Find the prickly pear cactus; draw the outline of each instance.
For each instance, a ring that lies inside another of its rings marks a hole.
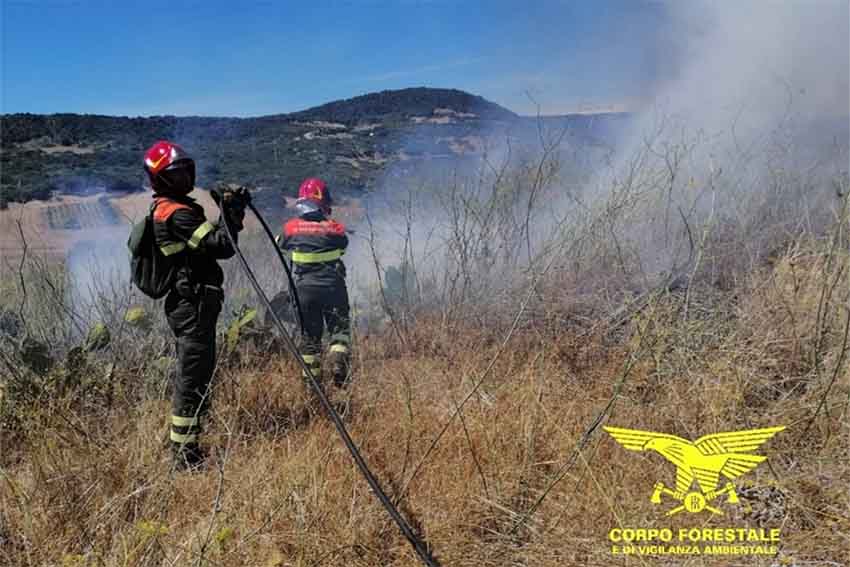
[[[143,330],[149,330],[151,327],[151,320],[147,311],[142,307],[134,307],[127,310],[125,314],[125,321],[129,326]]]
[[[49,349],[47,345],[31,337],[26,337],[22,342],[19,351],[21,359],[27,367],[37,373],[44,373],[50,370],[53,365],[53,360],[50,356]]]
[[[108,328],[102,323],[96,323],[89,331],[85,343],[85,350],[90,352],[104,349],[109,345],[111,338]]]
[[[11,337],[17,337],[22,334],[24,326],[19,316],[14,312],[7,309],[0,309],[0,334],[5,334]]]
[[[257,310],[253,308],[245,310],[240,317],[235,320],[228,328],[226,335],[226,343],[228,350],[234,350],[238,343],[240,337],[247,329],[251,327],[257,315]]]

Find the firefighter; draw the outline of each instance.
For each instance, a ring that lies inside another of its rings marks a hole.
[[[158,141],[144,155],[144,166],[154,193],[153,217],[156,245],[169,260],[173,275],[164,308],[168,323],[176,339],[177,363],[170,420],[170,438],[175,467],[180,470],[195,470],[203,463],[204,455],[199,446],[198,439],[201,429],[201,420],[209,406],[209,387],[215,363],[215,330],[223,299],[223,272],[217,260],[230,258],[235,253],[222,222],[228,222],[235,235],[242,229],[245,208],[250,197],[244,189],[222,193],[213,192],[213,198],[222,203],[223,217],[217,224],[206,220],[203,208],[187,195],[194,189],[195,163],[179,145],[166,141]]]
[[[284,223],[283,232],[278,238],[278,243],[290,258],[303,320],[300,349],[302,358],[315,377],[320,378],[323,330],[327,328],[330,341],[328,361],[336,387],[345,387],[350,367],[350,332],[349,301],[345,282],[346,270],[341,259],[348,244],[345,225],[331,218],[332,199],[327,185],[319,178],[308,178],[301,184],[295,206],[297,216]]]

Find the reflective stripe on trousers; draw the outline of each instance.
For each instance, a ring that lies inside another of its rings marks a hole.
[[[200,430],[198,417],[190,417],[171,415],[170,440],[175,443],[185,444],[196,443]]]
[[[319,379],[321,371],[321,357],[316,354],[302,354],[301,356],[303,361],[315,378]],[[302,369],[302,378],[308,379],[307,373]]]

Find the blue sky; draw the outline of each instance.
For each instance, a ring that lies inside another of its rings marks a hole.
[[[112,1],[2,0],[2,112],[69,112],[141,116],[156,114],[250,116],[289,112],[378,90],[423,86],[457,88],[478,94],[526,115],[537,109],[526,93],[531,93],[543,113],[563,113],[588,105],[636,105],[658,79],[671,72],[659,34],[665,17],[664,3],[638,0],[577,1],[379,0],[291,2],[169,0],[165,2]]]

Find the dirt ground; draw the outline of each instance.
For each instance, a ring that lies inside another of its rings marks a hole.
[[[140,192],[105,198],[106,202],[102,204],[103,194],[83,197],[68,195],[57,196],[49,201],[32,201],[24,204],[11,203],[8,209],[0,212],[0,275],[15,267],[20,260],[25,244],[27,253],[51,259],[62,259],[77,243],[103,238],[105,233],[110,238],[117,238],[128,232],[131,225],[146,214],[151,202],[151,193]],[[191,195],[201,203],[209,217],[217,218],[217,208],[207,192],[197,190]],[[91,211],[104,208],[114,210],[114,217],[105,219],[100,215],[94,215]],[[56,218],[69,219],[76,228],[58,228]]]
[[[122,246],[132,225],[146,214],[151,203],[151,192],[144,191],[114,196],[103,194],[88,196],[59,195],[48,201],[33,201],[23,204],[10,202],[9,209],[0,212],[0,277],[17,269],[25,244],[28,255],[44,258],[51,261],[62,260],[80,243],[114,239],[116,246]],[[347,224],[351,224],[362,218],[364,214],[360,200],[354,199],[334,208],[334,217]],[[190,195],[202,205],[208,218],[218,219],[218,209],[207,191],[196,190]],[[284,215],[279,212],[268,216],[266,220],[273,231],[279,230]],[[245,219],[246,229],[251,230],[259,229],[259,223],[250,213]],[[283,203],[286,208],[294,206],[295,198],[284,198]]]

